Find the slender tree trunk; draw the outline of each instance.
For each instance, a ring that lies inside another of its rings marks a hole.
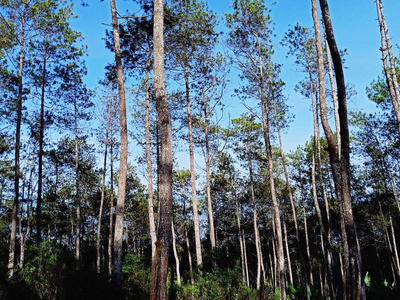
[[[146,87],[145,104],[145,124],[146,146],[146,155],[147,169],[148,191],[148,204],[149,226],[151,239],[152,251],[152,257],[154,257],[156,246],[156,233],[154,213],[153,206],[153,183],[152,168],[151,153],[150,130],[150,123],[149,119],[150,111],[150,89],[149,76],[151,60],[151,53],[149,53],[149,59],[148,57],[145,73],[145,83]]]
[[[77,261],[81,260],[80,259],[80,255],[81,229],[81,199],[79,183],[79,142],[78,131],[77,108],[77,104],[75,100],[74,105],[74,122],[75,128],[74,126],[75,140],[75,182],[76,214],[76,251],[75,256]]]
[[[341,144],[340,123],[338,103],[337,93],[335,84],[333,71],[332,64],[332,60],[330,50],[327,41],[325,37],[325,47],[327,58],[327,66],[332,95],[335,124],[336,130],[336,139],[338,147],[339,153],[339,157],[341,154]]]
[[[244,229],[242,227],[242,232],[241,232],[243,244],[244,254],[244,262],[246,278],[246,282],[247,286],[250,286],[249,271],[248,264],[247,253],[247,249],[245,235]]]
[[[312,189],[314,205],[320,227],[322,240],[321,247],[323,248],[326,273],[329,284],[329,290],[331,298],[335,299],[335,294],[333,284],[332,259],[331,261],[332,254],[332,250],[331,241],[324,224],[322,215],[319,203],[317,194],[316,175],[316,158],[319,154],[318,147],[320,147],[319,136],[319,124],[317,116],[317,107],[315,98],[314,87],[312,80],[311,73],[310,74],[311,93],[312,103],[312,107],[314,123],[314,139],[312,159],[311,179],[312,181]],[[329,207],[326,202],[327,219],[329,220]],[[321,180],[322,187],[324,183]],[[325,245],[327,249],[325,253]]]
[[[274,177],[273,168],[272,153],[272,149],[270,139],[270,118],[267,103],[264,92],[264,80],[265,82],[261,53],[261,46],[258,35],[257,37],[258,45],[258,49],[260,85],[260,96],[262,112],[262,122],[264,139],[268,162],[268,172],[270,184],[270,190],[273,208],[273,216],[276,228],[277,246],[277,253],[279,276],[279,284],[281,299],[286,299],[286,275],[285,268],[284,251],[282,233],[279,209],[279,206],[276,195]]]
[[[239,241],[240,245],[241,256],[241,260],[242,278],[242,283],[245,284],[246,284],[245,262],[244,257],[244,248],[243,239],[241,231],[241,224],[240,220],[239,207],[237,199],[236,198],[235,205],[235,209],[236,217],[238,228]]]
[[[347,238],[343,240],[344,257],[344,276],[343,283],[344,293],[343,295],[344,299],[365,299],[365,286],[363,281],[362,264],[360,250],[357,240],[357,236],[352,209],[352,205],[350,191],[349,165],[350,159],[349,135],[345,84],[342,63],[340,53],[337,46],[333,31],[327,0],[319,0],[324,24],[325,24],[326,38],[331,52],[336,78],[341,136],[341,150],[338,149],[335,138],[329,125],[327,114],[327,109],[325,93],[324,66],[320,28],[316,4],[316,0],[312,0],[312,6],[318,62],[319,86],[321,120],[328,143],[328,149],[338,202],[341,209],[341,214],[346,230],[342,232],[342,236]]]
[[[380,28],[381,38],[381,46],[382,58],[383,66],[387,84],[389,88],[389,92],[397,120],[399,133],[400,133],[400,94],[395,65],[390,39],[386,23],[385,17],[381,0],[376,0],[378,20]]]
[[[213,249],[216,245],[215,231],[214,224],[213,212],[211,194],[211,190],[210,167],[210,156],[209,133],[209,128],[208,113],[206,101],[205,96],[203,96],[203,101],[204,123],[205,121],[204,129],[205,141],[206,155],[205,159],[206,167],[206,185],[207,203],[208,215],[209,227],[211,247]]]
[[[97,273],[100,274],[101,270],[101,232],[102,218],[103,210],[105,195],[105,189],[106,185],[105,184],[107,164],[107,156],[109,140],[109,136],[111,117],[112,97],[111,95],[108,105],[107,124],[105,141],[104,142],[105,147],[104,150],[104,161],[103,166],[102,183],[101,198],[98,218],[97,229],[97,239],[96,248],[97,258],[96,262],[97,266]]]
[[[108,273],[111,277],[113,269],[113,267],[112,260],[113,262],[113,253],[112,249],[113,243],[112,244],[113,239],[113,235],[114,213],[114,170],[113,166],[114,158],[113,149],[114,145],[113,140],[113,128],[111,125],[110,130],[110,184],[110,215],[109,226],[108,247]]]
[[[192,197],[193,217],[195,237],[196,259],[198,267],[202,265],[201,240],[200,239],[200,229],[198,213],[198,205],[196,183],[196,177],[194,157],[194,150],[192,130],[192,120],[190,99],[190,95],[189,74],[188,67],[186,64],[185,69],[185,77],[186,97],[187,119],[189,142],[190,165],[191,179]]]
[[[389,217],[389,222],[391,230],[393,243],[393,248],[395,263],[396,261],[397,270],[399,278],[400,278],[400,263],[399,256],[397,248],[397,246],[394,229],[393,224],[392,216]]]
[[[291,264],[290,252],[289,247],[287,235],[286,224],[283,220],[283,227],[284,235],[286,250],[286,254],[288,262],[289,279],[289,282],[292,286],[293,284],[293,276]]]
[[[183,213],[184,217],[184,226],[183,226],[186,245],[187,246],[188,258],[189,268],[191,284],[193,285],[194,284],[193,267],[192,261],[192,257],[188,232],[186,227],[187,219],[186,207],[186,203],[184,203],[184,209]]]
[[[10,240],[9,249],[8,272],[8,277],[12,278],[14,273],[15,247],[16,237],[18,218],[19,194],[20,166],[21,129],[22,115],[22,105],[23,83],[23,77],[24,56],[25,34],[25,19],[22,17],[21,26],[20,55],[19,56],[18,83],[18,95],[16,103],[17,111],[16,122],[15,143],[14,166],[14,198],[12,211],[11,228]]]
[[[173,242],[173,250],[176,266],[177,279],[179,287],[181,285],[180,268],[179,257],[177,252],[176,243],[176,238],[175,236],[174,225],[172,221],[171,226]]]
[[[266,148],[268,163],[268,172],[270,184],[270,188],[271,196],[273,207],[273,213],[274,221],[276,229],[277,247],[278,270],[279,274],[279,284],[281,299],[286,299],[286,276],[284,255],[284,251],[282,233],[281,222],[280,218],[279,205],[277,199],[275,188],[274,176],[273,172],[272,149],[270,142],[270,135],[269,116],[267,112],[265,100],[262,103],[262,108],[263,112],[262,115],[264,132],[264,136]]]
[[[260,290],[261,282],[261,270],[262,260],[261,247],[258,224],[258,219],[256,203],[254,187],[253,171],[250,150],[250,146],[248,141],[246,145],[248,164],[250,184],[251,196],[253,207],[253,220],[255,240],[256,251],[257,261],[257,277],[256,286],[257,290]]]
[[[113,32],[115,59],[117,71],[117,79],[119,103],[120,129],[121,140],[118,185],[118,194],[116,208],[116,215],[114,239],[114,277],[116,283],[119,288],[122,288],[123,281],[122,274],[122,245],[123,237],[124,217],[125,195],[126,187],[127,167],[128,145],[127,123],[126,114],[126,106],[123,69],[120,47],[120,42],[117,11],[115,3],[115,0],[110,0],[111,11]]]
[[[42,72],[41,93],[41,104],[40,113],[39,136],[39,150],[38,173],[38,189],[37,193],[36,216],[36,232],[37,230],[36,241],[37,245],[41,244],[42,239],[41,234],[42,227],[41,223],[42,205],[42,193],[43,171],[43,158],[44,152],[43,154],[44,134],[44,108],[45,96],[46,74],[46,55],[44,54],[43,68]]]
[[[173,164],[172,145],[172,128],[169,109],[165,90],[164,69],[164,13],[163,0],[154,0],[154,64],[154,86],[156,101],[157,112],[160,126],[161,152],[161,156],[159,170],[159,204],[160,208],[159,219],[159,225],[157,231],[156,251],[152,263],[152,274],[150,290],[150,300],[161,299],[166,299],[167,295],[168,262],[172,236],[171,228],[172,216],[172,168]]]
[[[311,256],[309,242],[308,232],[307,219],[305,207],[303,205],[304,222],[304,226],[306,245],[306,249],[310,272],[309,275],[311,285],[314,285],[313,276],[313,268],[311,260]]]

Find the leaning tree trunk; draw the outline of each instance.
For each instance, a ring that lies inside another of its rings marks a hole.
[[[376,0],[377,12],[379,25],[380,29],[381,39],[381,46],[382,58],[383,66],[387,84],[389,88],[389,92],[392,102],[394,110],[397,120],[399,133],[400,135],[400,94],[395,65],[390,39],[386,23],[385,17],[381,0]]]
[[[341,150],[338,149],[335,138],[328,122],[325,93],[324,62],[320,27],[317,9],[316,0],[312,0],[312,12],[314,21],[316,45],[318,60],[318,70],[321,120],[328,143],[328,149],[335,188],[342,218],[345,228],[342,232],[343,240],[343,270],[344,274],[343,279],[343,299],[365,299],[365,288],[362,276],[362,266],[361,255],[357,239],[356,229],[354,221],[350,191],[349,154],[350,150],[349,145],[349,134],[345,83],[341,58],[334,35],[328,5],[326,0],[319,0],[326,31],[326,36],[331,53],[336,76],[336,81],[338,100],[340,128],[341,132]]]
[[[121,135],[120,162],[119,166],[118,189],[118,194],[116,208],[116,215],[114,239],[114,276],[117,287],[122,288],[122,246],[124,222],[124,210],[126,186],[127,168],[128,144],[126,108],[123,68],[120,47],[120,42],[117,11],[115,3],[115,0],[110,0],[111,11],[115,54],[115,59],[117,71],[117,79],[119,103],[120,129]]]
[[[154,86],[157,112],[160,130],[161,154],[159,169],[159,225],[157,231],[156,251],[152,263],[152,275],[150,289],[150,300],[161,299],[166,299],[167,290],[168,268],[169,255],[172,237],[171,227],[172,219],[172,172],[173,161],[172,148],[172,126],[170,116],[170,112],[166,95],[164,73],[164,11],[163,0],[154,0],[154,31],[153,29],[154,39]]]

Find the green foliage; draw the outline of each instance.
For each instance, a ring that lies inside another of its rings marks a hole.
[[[189,284],[178,287],[177,296],[178,299],[227,299],[231,300],[242,299],[257,299],[257,291],[242,284],[242,277],[240,268],[237,266],[233,268],[219,268],[217,267],[213,268],[212,272],[206,274],[198,279],[194,285]]]
[[[147,257],[141,255],[127,254],[124,259],[122,270],[125,280],[125,287],[127,294],[134,294],[137,299],[144,299],[148,298],[148,291],[150,290],[151,270],[151,263]]]

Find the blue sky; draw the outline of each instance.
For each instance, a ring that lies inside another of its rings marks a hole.
[[[375,4],[373,0],[330,0],[329,2],[334,30],[338,45],[341,49],[346,48],[349,54],[346,58],[345,72],[346,82],[353,85],[358,94],[349,101],[349,109],[362,109],[370,113],[376,106],[368,100],[365,94],[365,87],[381,73],[380,39],[377,21]],[[272,19],[275,23],[276,45],[275,62],[283,64],[281,78],[287,83],[285,92],[288,98],[288,104],[292,106],[291,111],[295,118],[289,129],[283,138],[286,150],[293,150],[308,140],[312,133],[312,117],[309,109],[310,103],[299,94],[294,92],[294,86],[304,75],[296,72],[291,58],[286,58],[287,49],[279,45],[279,41],[283,38],[285,32],[289,29],[289,25],[294,25],[298,22],[303,26],[312,27],[311,8],[310,0],[278,0],[275,5],[270,5],[273,1],[265,1],[272,10]],[[109,1],[88,0],[89,5],[85,7],[80,6],[78,1],[74,8],[79,17],[71,22],[74,29],[81,31],[85,37],[84,43],[88,45],[88,55],[86,59],[88,74],[86,81],[90,88],[94,88],[99,80],[103,77],[105,65],[113,60],[113,55],[104,48],[104,41],[105,31],[111,22]],[[394,46],[400,43],[400,22],[398,16],[400,12],[400,0],[384,0],[383,2],[389,31],[396,56],[399,50]],[[229,12],[231,1],[219,0],[209,0],[208,7],[221,16],[223,12]],[[123,0],[116,0],[118,10],[123,14],[126,10],[135,11],[134,5],[131,1]],[[231,115],[235,117],[245,110],[241,105],[235,104],[233,98]],[[231,79],[233,88],[239,82],[235,76]]]

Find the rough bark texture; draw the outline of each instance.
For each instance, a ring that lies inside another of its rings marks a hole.
[[[159,225],[157,231],[157,236],[156,249],[152,264],[152,274],[150,290],[150,299],[167,299],[168,262],[172,238],[171,226],[172,220],[172,168],[173,164],[172,145],[172,129],[168,104],[166,95],[164,75],[164,13],[163,0],[154,0],[154,68],[154,84],[157,112],[160,130],[160,137],[161,155],[159,169]]]
[[[317,9],[316,0],[312,0],[312,9],[315,31],[315,35],[318,60],[319,86],[321,120],[328,143],[328,149],[337,198],[340,207],[341,217],[344,224],[344,231],[342,227],[343,247],[343,299],[365,299],[365,289],[363,280],[361,256],[358,245],[356,230],[353,216],[350,192],[349,165],[349,136],[345,82],[341,58],[334,35],[330,16],[328,4],[326,0],[319,0],[325,27],[327,42],[332,55],[332,59],[335,71],[341,135],[341,150],[338,149],[335,138],[329,125],[327,115],[327,108],[325,96],[324,64],[323,59],[321,35]]]
[[[126,109],[123,68],[122,63],[120,47],[120,40],[118,28],[117,9],[116,10],[115,0],[110,0],[112,21],[114,43],[116,67],[117,69],[117,79],[119,103],[120,125],[121,138],[120,159],[118,185],[118,194],[116,208],[116,215],[114,239],[114,278],[117,286],[122,287],[122,246],[124,223],[124,214],[125,194],[126,188],[127,166],[128,144],[127,128]]]

